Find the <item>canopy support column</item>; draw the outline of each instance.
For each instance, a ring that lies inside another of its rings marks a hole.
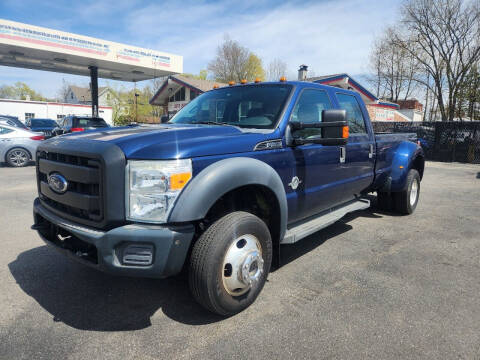
[[[91,81],[90,79],[91,93],[92,117],[99,117],[98,100],[98,70],[97,66],[89,66]]]

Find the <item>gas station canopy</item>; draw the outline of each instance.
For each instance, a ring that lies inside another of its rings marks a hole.
[[[124,81],[140,81],[183,72],[183,57],[171,54],[74,34],[6,20],[0,19],[0,65],[57,72],[91,76],[93,67],[98,73],[98,77]]]

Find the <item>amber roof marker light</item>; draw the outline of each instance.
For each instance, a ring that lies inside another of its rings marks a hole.
[[[287,80],[288,79],[284,76],[280,77],[279,81],[282,82],[286,82]]]
[[[232,86],[236,84],[235,83],[234,81],[230,81],[228,84],[230,85],[228,86]]]
[[[239,82],[242,84],[246,84],[247,82],[247,80],[245,79],[243,79]]]
[[[217,89],[220,87],[216,84],[214,84],[213,89]]]

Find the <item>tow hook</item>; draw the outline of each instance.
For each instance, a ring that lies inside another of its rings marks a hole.
[[[36,230],[39,231],[43,230],[47,230],[49,229],[49,225],[47,224],[33,224],[31,227],[32,230]]]

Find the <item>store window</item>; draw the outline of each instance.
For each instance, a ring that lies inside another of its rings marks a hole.
[[[185,101],[185,87],[183,87],[175,93],[174,100],[177,101]]]

